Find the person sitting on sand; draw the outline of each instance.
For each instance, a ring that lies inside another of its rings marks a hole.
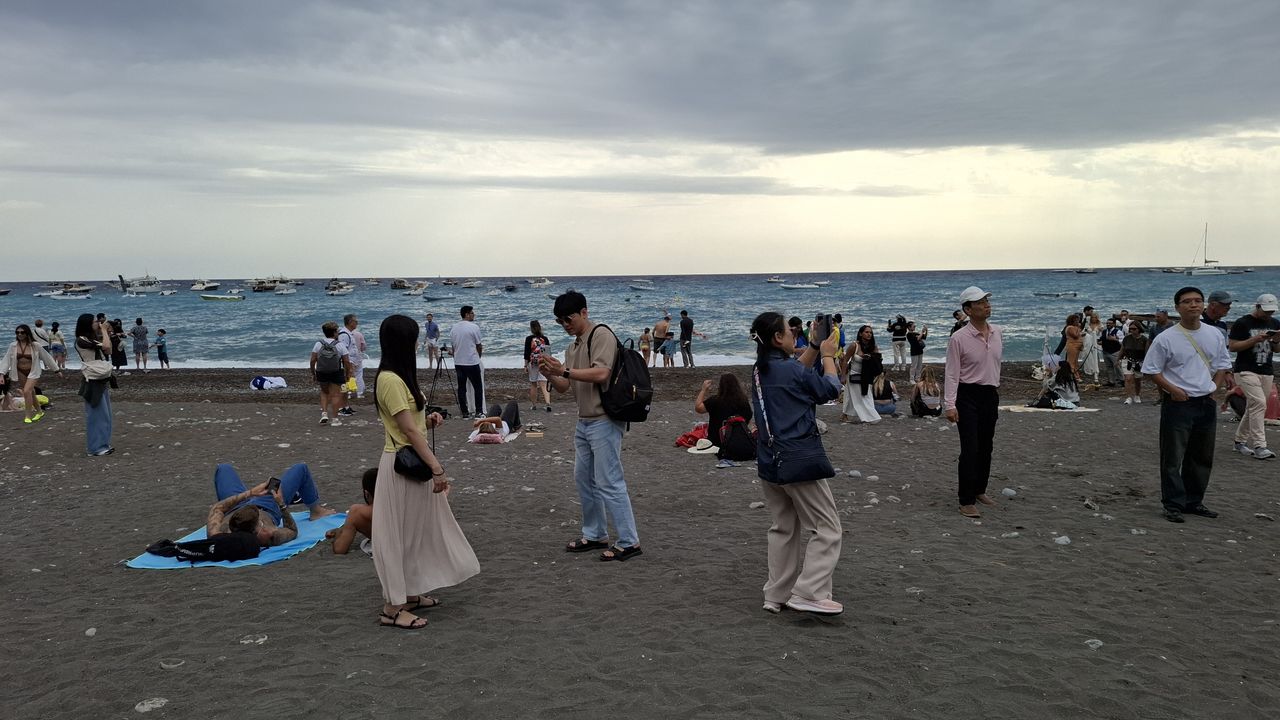
[[[505,442],[510,433],[519,430],[522,426],[519,414],[518,403],[514,400],[507,403],[506,408],[501,408],[495,403],[489,406],[486,417],[474,420],[473,425],[474,429],[468,438],[468,442],[486,444],[498,444]]]
[[[210,507],[205,530],[209,536],[221,533],[240,531],[254,532],[263,547],[277,546],[294,540],[297,536],[297,527],[286,505],[299,501],[309,506],[311,521],[337,512],[320,504],[318,491],[308,466],[304,463],[295,464],[281,475],[278,487],[273,494],[268,492],[268,480],[248,490],[231,464],[221,462],[215,470],[214,485],[218,501]]]
[[[361,482],[364,502],[351,505],[347,510],[346,519],[341,527],[327,531],[325,537],[333,541],[332,547],[334,554],[346,554],[355,541],[357,533],[372,540],[373,503],[376,485],[378,469],[374,467],[366,470],[363,474]]]
[[[872,397],[875,410],[880,415],[897,416],[897,402],[899,398],[894,383],[888,378],[887,373],[881,373],[871,385]]]
[[[943,388],[937,379],[936,372],[932,367],[925,366],[922,370],[920,380],[914,385],[912,397],[910,404],[912,415],[918,417],[941,416]]]

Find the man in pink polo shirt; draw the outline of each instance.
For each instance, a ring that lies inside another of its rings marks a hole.
[[[1003,346],[1001,328],[987,323],[991,314],[990,295],[974,285],[961,292],[960,302],[970,322],[949,337],[945,370],[944,405],[946,420],[956,424],[960,436],[961,450],[958,466],[958,488],[959,510],[962,516],[980,518],[975,502],[990,506],[997,505],[986,493],[990,472],[995,427],[998,417],[999,387]]]

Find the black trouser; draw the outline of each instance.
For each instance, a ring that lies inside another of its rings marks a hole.
[[[961,448],[958,465],[958,497],[960,505],[973,505],[978,495],[985,494],[989,480],[995,428],[998,418],[999,395],[996,386],[961,383],[958,387],[956,402],[958,417],[957,426],[960,438]]]
[[[502,421],[506,423],[509,431],[513,432],[521,428],[521,424],[519,412],[518,402],[513,400],[508,402],[505,407],[500,406],[496,403],[490,404],[487,413],[487,417],[500,417]]]
[[[1193,508],[1201,504],[1210,478],[1214,454],[1217,406],[1212,396],[1191,397],[1185,402],[1176,402],[1165,395],[1161,410],[1159,437],[1160,459],[1161,501],[1165,509],[1180,510]]]
[[[480,412],[482,408],[483,394],[483,385],[481,365],[466,365],[456,364],[455,368],[458,384],[458,402],[460,411],[464,416],[468,414],[468,406],[466,400],[466,393],[467,381],[471,382],[473,387],[474,407],[476,412]]]

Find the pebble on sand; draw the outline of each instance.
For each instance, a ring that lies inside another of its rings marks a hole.
[[[765,503],[761,501],[758,501],[750,503],[749,508],[754,509],[760,509],[765,507]]]
[[[134,709],[140,713],[146,713],[164,706],[169,702],[166,698],[158,697],[143,700],[136,704]]]
[[[1071,540],[1068,536],[1064,535],[1055,538],[1054,543],[1061,545],[1067,545],[1071,544]]]
[[[84,633],[86,637],[93,637],[96,635],[97,631],[96,627],[90,627]]]
[[[1018,493],[1013,488],[1007,487],[1002,489],[1001,493],[1004,497],[1009,498],[1015,497]]]
[[[1096,639],[1090,639],[1085,641],[1083,643],[1091,649],[1095,651],[1104,645],[1103,641]]]

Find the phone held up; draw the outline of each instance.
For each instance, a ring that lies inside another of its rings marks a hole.
[[[267,492],[271,494],[275,493],[280,487],[280,479],[276,477],[270,477],[267,483],[266,488]]]
[[[819,345],[823,342],[831,335],[833,327],[833,322],[831,316],[827,314],[819,314],[815,318],[811,326],[810,336],[810,342],[815,345]]]

